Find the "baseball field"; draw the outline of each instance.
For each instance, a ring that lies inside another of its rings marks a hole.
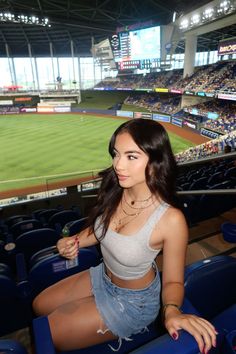
[[[109,139],[113,132],[126,118],[84,115],[80,114],[22,114],[20,115],[10,115],[0,116],[0,164],[1,168],[0,177],[0,193],[5,191],[41,185],[42,184],[52,184],[59,181],[74,178],[82,178],[88,176],[95,176],[98,171],[108,166],[111,162],[107,149]],[[170,137],[172,146],[175,153],[184,150],[194,143],[170,132]]]

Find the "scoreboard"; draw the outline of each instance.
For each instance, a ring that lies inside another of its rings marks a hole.
[[[150,68],[154,62],[160,61],[160,26],[156,26],[143,29],[131,31],[116,33],[110,38],[110,42],[115,62],[116,62],[119,70],[141,69]]]

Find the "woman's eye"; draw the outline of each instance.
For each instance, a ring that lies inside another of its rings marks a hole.
[[[128,159],[131,160],[137,159],[137,157],[133,155],[128,155]]]

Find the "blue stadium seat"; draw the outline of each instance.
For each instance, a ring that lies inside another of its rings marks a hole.
[[[82,271],[89,268],[89,267],[98,265],[100,261],[100,257],[98,252],[93,248],[84,248],[80,250],[78,257],[74,260],[68,260],[62,257],[57,253],[54,247],[54,254],[48,255],[43,255],[43,250],[41,253],[41,257],[37,257],[37,253],[34,257],[34,265],[31,258],[31,268],[29,269],[27,279],[29,287],[31,293],[31,297],[34,297],[40,292],[44,289],[62,279],[68,276]],[[53,252],[53,248],[49,248],[45,251],[50,250]]]
[[[17,284],[11,270],[8,265],[0,263],[0,336],[5,335],[30,325],[32,318],[31,309],[28,300],[24,295],[19,284]]]
[[[223,236],[224,240],[231,243],[236,243],[236,223],[228,222],[226,222],[221,225],[221,229]]]
[[[28,219],[16,223],[9,228],[9,232],[13,237],[15,239],[20,235],[25,232],[38,229],[42,227],[41,223],[38,220],[34,219]]]
[[[235,284],[236,274],[236,259],[229,256],[216,256],[195,263],[187,267],[185,273],[185,300],[183,306],[185,312],[185,306],[192,306],[195,311],[212,322],[219,333],[217,337],[217,348],[212,348],[211,353],[226,354],[225,347],[226,336],[236,329],[236,306],[235,302],[236,296],[236,288]],[[167,334],[156,339],[142,347],[132,352],[132,354],[198,354],[199,350],[193,337],[184,331],[181,331],[179,339],[175,341]]]
[[[63,227],[69,222],[77,220],[80,217],[76,211],[70,210],[62,210],[64,211],[60,211],[51,216],[48,221],[48,226],[55,229],[58,233],[59,234],[60,234]]]
[[[15,252],[19,253],[20,252],[24,253],[25,259],[27,263],[28,263],[32,255],[41,250],[51,246],[55,246],[57,242],[59,237],[55,230],[54,229],[46,228],[39,228],[41,229],[32,230],[24,233],[18,236],[15,241],[16,247]]]
[[[205,189],[207,188],[206,184],[207,186],[207,179],[209,178],[205,177],[201,177],[193,181],[189,187],[189,190],[196,190]]]
[[[236,295],[236,288],[235,284],[236,274],[236,259],[228,256],[216,256],[195,263],[187,267],[185,271],[185,291],[186,293],[182,309],[186,312],[198,314],[209,319],[216,327],[219,334],[217,337],[217,348],[211,349],[211,354],[225,354],[225,344],[226,336],[236,329],[236,307],[235,303]],[[157,333],[155,339],[145,343],[144,337],[142,346],[142,335],[132,337],[133,341],[123,343],[118,353],[122,354],[128,353],[137,354],[198,354],[199,350],[196,342],[193,337],[184,331],[181,331],[179,339],[175,341],[167,334],[161,335]],[[52,341],[48,324],[47,317],[40,317],[33,320],[33,327],[36,349],[36,354],[56,354]],[[62,354],[104,354],[113,353],[106,343],[84,349],[65,352]],[[108,343],[112,345],[114,341]],[[137,344],[136,340],[140,341]]]
[[[22,221],[32,219],[32,217],[28,215],[13,215],[15,216],[8,217],[6,220],[6,224],[7,224],[9,228],[15,224]]]
[[[0,339],[0,353],[5,354],[28,354],[28,353],[26,349],[19,341],[11,339]]]
[[[47,227],[48,226],[48,222],[51,216],[59,212],[59,210],[55,208],[49,208],[44,210],[39,213],[38,212],[37,218],[41,223],[44,227]]]
[[[85,225],[88,218],[86,217],[73,221],[71,221],[65,224],[69,231],[69,236],[71,236],[75,234],[80,232],[83,228]]]

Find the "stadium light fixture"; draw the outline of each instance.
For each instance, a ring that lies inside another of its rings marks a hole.
[[[195,25],[199,23],[201,19],[200,16],[200,14],[194,14],[191,19],[191,23]]]
[[[179,25],[180,30],[185,31],[189,30],[195,27],[198,27],[205,24],[210,22],[216,19],[221,18],[232,13],[236,12],[236,0],[218,0],[220,1],[215,1],[215,4],[210,7],[203,7],[201,11],[198,13],[193,13],[193,12],[183,16],[182,20],[180,20]]]
[[[214,8],[206,8],[208,9],[204,10],[202,19],[211,19],[213,17],[214,13]]]
[[[173,14],[172,22],[175,22],[177,14],[175,11]]]
[[[22,14],[18,15],[8,12],[1,12],[0,15],[0,22],[7,22],[20,23],[30,25],[34,25],[47,27],[51,27],[50,23],[48,18],[40,18],[34,15],[30,16]]]
[[[180,25],[180,29],[187,29],[189,27],[189,23],[188,19],[185,19],[181,21]]]

